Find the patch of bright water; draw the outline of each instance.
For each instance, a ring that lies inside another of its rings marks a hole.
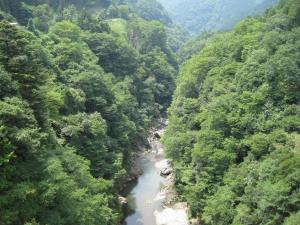
[[[156,225],[156,220],[154,214],[155,211],[161,211],[163,210],[162,206],[163,198],[159,198],[160,189],[163,182],[164,178],[160,176],[160,170],[154,165],[163,158],[153,153],[150,153],[138,159],[138,163],[139,167],[143,170],[143,175],[140,176],[136,185],[127,197],[129,202],[129,207],[131,208],[133,213],[126,218],[125,223],[127,225]]]

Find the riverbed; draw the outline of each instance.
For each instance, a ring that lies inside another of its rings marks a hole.
[[[161,171],[166,168],[170,169],[169,161],[165,159],[164,149],[159,137],[163,134],[164,128],[163,126],[157,129],[153,129],[148,139],[150,148],[141,153],[136,162],[137,167],[143,171],[142,175],[138,178],[137,182],[126,198],[128,199],[129,214],[126,218],[124,224],[129,225],[188,225],[187,208],[186,204],[179,203],[174,205],[174,207],[170,207],[165,206],[165,202],[172,195],[174,190],[172,190],[173,175],[169,174],[165,176],[161,176]]]

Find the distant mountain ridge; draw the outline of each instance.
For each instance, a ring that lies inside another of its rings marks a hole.
[[[245,1],[237,0],[158,0],[166,9],[169,13],[172,20],[179,25],[183,27],[189,31],[193,34],[198,34],[202,33],[206,31],[211,31],[226,30],[231,28],[238,22],[248,16],[259,14],[268,8],[278,3],[278,0],[249,0]]]

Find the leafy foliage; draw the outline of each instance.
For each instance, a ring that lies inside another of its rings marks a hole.
[[[123,37],[113,30],[108,21],[121,19],[110,16],[108,1],[39,1],[29,0],[22,4],[18,1],[1,1],[0,9],[5,11],[0,18],[0,187],[0,223],[4,225],[21,224],[59,224],[114,225],[120,222],[122,214],[117,198],[117,194],[127,180],[132,156],[138,147],[152,121],[163,113],[170,103],[173,90],[177,64],[167,42],[164,26],[158,22],[149,22],[133,14],[131,20],[124,20]],[[142,48],[137,48],[128,37],[131,30],[131,24],[135,24],[148,31],[146,39],[140,40]],[[5,20],[13,21],[11,14],[15,16],[19,24],[11,24]],[[92,13],[90,7],[101,7],[99,13]]]
[[[176,186],[183,199],[188,202],[192,217],[198,217],[202,224],[294,224],[298,217],[300,208],[299,201],[299,175],[300,167],[298,138],[299,134],[299,104],[300,100],[299,33],[299,22],[293,9],[297,9],[298,0],[281,1],[277,8],[270,10],[261,18],[248,18],[237,25],[232,31],[213,35],[202,45],[199,53],[182,65],[172,104],[169,110],[169,125],[164,138],[168,155],[174,160],[176,172]]]

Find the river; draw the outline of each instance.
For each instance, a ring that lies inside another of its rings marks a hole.
[[[157,129],[152,132],[148,139],[150,147],[147,151],[143,152],[137,159],[136,163],[138,168],[142,170],[143,174],[138,178],[137,182],[126,198],[127,197],[129,210],[129,214],[125,220],[125,225],[159,225],[163,224],[170,225],[188,225],[187,214],[187,207],[175,209],[171,208],[166,208],[164,205],[165,200],[172,194],[172,190],[170,190],[170,183],[172,187],[172,175],[166,176],[161,176],[160,173],[162,169],[171,167],[168,163],[169,161],[165,159],[164,152],[159,136],[161,136],[164,130],[163,126],[159,129]]]

